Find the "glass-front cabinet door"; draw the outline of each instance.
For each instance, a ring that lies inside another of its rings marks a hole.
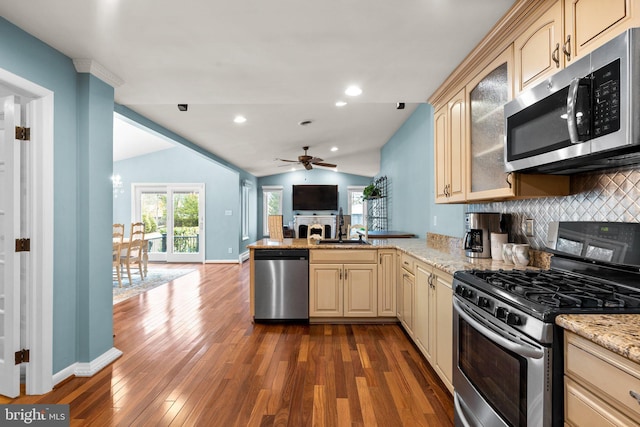
[[[509,47],[483,70],[478,76],[467,85],[467,100],[470,124],[468,135],[469,153],[468,163],[469,167],[467,175],[467,200],[477,200],[510,197],[514,196],[513,187],[509,176],[504,169],[504,139],[505,131],[504,106],[513,97],[513,80],[512,75],[513,54],[512,47]]]

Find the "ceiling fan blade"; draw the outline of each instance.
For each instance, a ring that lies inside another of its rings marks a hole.
[[[310,170],[312,169],[312,165],[309,163],[304,163],[304,166],[306,170]]]
[[[333,168],[337,167],[337,165],[323,162],[313,162],[314,165],[320,166]]]
[[[292,162],[297,163],[300,161],[296,160],[292,160],[284,159],[277,158],[274,160],[277,160],[287,162]]]

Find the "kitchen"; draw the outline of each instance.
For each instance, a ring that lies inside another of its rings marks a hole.
[[[633,170],[627,170],[585,175],[573,179],[572,185],[577,189],[572,196],[564,197],[560,196],[540,199],[527,199],[498,202],[484,202],[468,205],[470,210],[505,211],[536,219],[534,240],[546,235],[546,225],[553,220],[570,218],[583,221],[601,218],[614,221],[629,221],[637,216],[632,211],[633,205],[632,201],[637,199],[635,184],[637,172]],[[424,179],[419,175],[404,176],[390,163],[398,161],[400,156],[386,156],[385,151],[398,151],[398,147],[402,144],[404,165],[415,165],[418,170],[424,162],[414,160],[415,156],[430,159],[432,155],[431,150],[420,142],[424,134],[430,141],[432,130],[425,122],[429,122],[433,113],[431,106],[421,106],[416,115],[383,150],[381,165],[381,173],[393,177],[394,184],[401,188],[393,188],[396,201],[392,206],[395,212],[391,212],[395,228],[404,229],[403,219],[405,211],[422,212],[429,212],[428,224],[434,230],[451,230],[451,236],[462,237],[463,215],[467,207],[460,205],[433,205],[435,196],[432,192],[436,187],[431,171],[424,170]],[[412,186],[417,179],[426,183],[427,195],[417,197]],[[64,174],[60,178],[70,186],[75,182],[75,178]],[[423,130],[423,135],[414,134],[416,130]],[[65,365],[59,362],[57,368]],[[411,150],[415,144],[417,150]]]

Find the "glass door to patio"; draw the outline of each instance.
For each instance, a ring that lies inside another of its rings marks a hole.
[[[145,223],[145,236],[149,242],[149,261],[186,262],[204,262],[204,184],[176,184],[140,185],[134,184],[135,204],[134,218]]]

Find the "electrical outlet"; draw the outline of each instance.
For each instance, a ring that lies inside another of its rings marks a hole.
[[[524,220],[523,227],[523,231],[526,237],[534,237],[534,219],[532,218],[528,218]]]
[[[228,248],[228,253],[231,254],[232,252],[232,248],[230,248],[232,247]]]
[[[437,226],[437,216],[434,215],[433,218],[433,226]]]

